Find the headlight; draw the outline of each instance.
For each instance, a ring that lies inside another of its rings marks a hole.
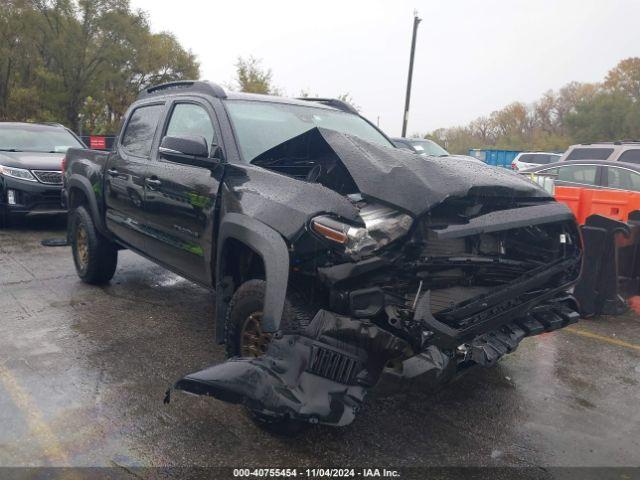
[[[343,245],[345,253],[356,258],[364,257],[396,240],[406,234],[412,226],[412,220],[410,216],[388,207],[374,204],[363,207],[360,211],[360,216],[365,224],[365,228],[348,224],[326,215],[319,216],[312,219],[311,227],[314,232],[333,242]]]
[[[29,170],[19,168],[11,167],[0,165],[0,174],[3,175],[24,180],[36,182],[37,181],[34,177]]]

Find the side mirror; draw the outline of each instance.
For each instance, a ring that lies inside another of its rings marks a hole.
[[[180,137],[165,136],[162,140],[159,149],[160,156],[173,162],[205,168],[213,169],[222,162],[222,149],[217,145],[211,145],[212,151],[215,154],[210,158],[207,142],[203,136],[178,136]]]
[[[159,149],[160,153],[167,156],[179,156],[202,157],[206,158],[209,154],[209,150],[206,139],[201,136],[165,136],[162,140]]]

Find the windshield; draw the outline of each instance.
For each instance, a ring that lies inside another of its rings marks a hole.
[[[436,143],[430,140],[424,139],[406,139],[413,147],[415,151],[421,155],[440,156],[446,156],[450,154]]]
[[[262,153],[315,127],[321,127],[356,136],[366,141],[393,148],[392,144],[378,131],[371,125],[359,116],[341,111],[287,104],[249,101],[229,100],[226,104],[231,120],[235,129],[240,149],[245,161],[250,161]]]
[[[83,148],[84,146],[70,133],[65,129],[57,127],[31,125],[27,126],[13,125],[0,125],[0,151],[48,152],[53,153],[64,153],[70,148]]]

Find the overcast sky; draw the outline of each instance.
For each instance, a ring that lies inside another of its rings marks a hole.
[[[153,31],[172,31],[184,46],[196,54],[201,65],[201,77],[220,83],[230,83],[234,77],[234,64],[238,56],[254,55],[273,71],[274,82],[286,95],[295,96],[302,90],[323,96],[335,96],[348,91],[364,115],[381,126],[389,135],[399,135],[401,128],[414,7],[422,19],[418,34],[409,128],[409,134],[463,124],[514,101],[532,102],[548,89],[556,89],[573,80],[588,82],[601,81],[608,70],[623,58],[640,55],[640,0],[634,0],[365,0],[325,0],[312,2],[300,0],[229,0],[225,1],[187,0],[174,1],[132,0],[132,6],[148,11]]]

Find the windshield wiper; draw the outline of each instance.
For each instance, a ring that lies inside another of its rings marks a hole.
[[[1,149],[0,147],[0,151],[11,152],[21,152],[21,150],[13,149],[14,148],[10,149]]]

